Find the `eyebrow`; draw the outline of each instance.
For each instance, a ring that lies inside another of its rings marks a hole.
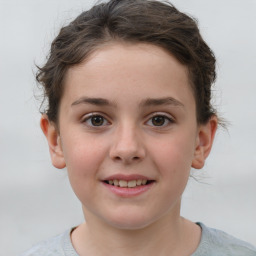
[[[73,106],[81,104],[90,104],[100,106],[110,106],[115,104],[112,104],[107,100],[103,98],[94,98],[86,97],[82,97],[72,103],[71,106]]]
[[[149,98],[142,101],[139,105],[139,107],[159,106],[162,105],[171,105],[175,106],[184,107],[184,104],[183,104],[179,101],[176,99],[172,97],[166,97],[164,98]],[[116,106],[116,104],[112,103],[106,99],[102,98],[94,98],[86,97],[82,97],[72,103],[71,106],[75,106],[81,104],[90,104],[98,106]]]
[[[145,100],[140,103],[140,106],[145,107],[154,106],[167,105],[171,105],[175,106],[184,107],[184,104],[183,104],[179,101],[176,99],[172,97],[167,97],[163,98],[149,98]]]

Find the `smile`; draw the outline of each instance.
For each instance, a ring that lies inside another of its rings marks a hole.
[[[108,176],[101,180],[102,185],[112,193],[114,193],[116,196],[123,197],[127,198],[141,195],[152,189],[156,183],[156,180],[146,176],[135,174],[128,175],[120,174],[113,174],[115,175]]]
[[[113,179],[115,180],[111,180],[103,181],[106,183],[110,185],[117,186],[115,187],[128,188],[132,188],[143,185],[146,185],[154,181],[144,179],[130,180],[129,181],[125,180],[121,180]]]

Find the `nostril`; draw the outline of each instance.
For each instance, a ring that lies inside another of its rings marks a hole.
[[[119,162],[131,163],[134,162],[138,162],[142,159],[138,156],[132,156],[134,157],[130,156],[132,157],[124,156],[125,157],[119,156],[115,156],[113,159],[114,161]]]

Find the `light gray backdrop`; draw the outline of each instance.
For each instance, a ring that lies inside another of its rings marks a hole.
[[[15,255],[31,246],[36,242],[54,235],[80,223],[83,219],[80,204],[71,191],[65,170],[56,170],[51,165],[46,142],[39,128],[39,103],[33,96],[37,91],[34,77],[35,67],[34,63],[43,64],[51,42],[61,25],[65,24],[83,10],[92,5],[93,1],[72,0],[0,0],[0,158],[1,173],[0,184],[0,255]],[[216,54],[218,61],[218,78],[215,89],[215,104],[219,109],[221,114],[231,122],[227,132],[219,130],[213,150],[204,169],[194,174],[201,182],[190,180],[183,198],[182,214],[194,221],[204,221],[207,225],[221,229],[256,245],[256,96],[256,0],[239,1],[235,0],[216,1],[196,0],[174,0],[173,3],[182,10],[198,18],[202,33]]]

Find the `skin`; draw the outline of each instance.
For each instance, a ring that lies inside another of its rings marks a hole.
[[[130,44],[112,43],[97,50],[82,64],[70,68],[66,76],[64,93],[60,104],[58,126],[49,121],[44,114],[41,119],[41,127],[48,141],[53,165],[58,168],[67,168],[71,185],[82,204],[86,222],[75,229],[72,235],[72,244],[80,255],[189,255],[195,251],[200,241],[201,231],[197,225],[180,217],[181,197],[188,180],[191,167],[199,169],[203,167],[206,158],[210,152],[217,126],[217,119],[214,115],[207,124],[201,125],[197,124],[195,99],[189,82],[187,68],[181,64],[171,55],[159,47],[146,44]],[[114,194],[101,182],[110,176],[117,175],[143,175],[154,181],[150,189],[140,195],[126,198]],[[90,115],[98,115],[103,122],[95,126]],[[160,117],[159,125],[155,125],[154,116]]]

